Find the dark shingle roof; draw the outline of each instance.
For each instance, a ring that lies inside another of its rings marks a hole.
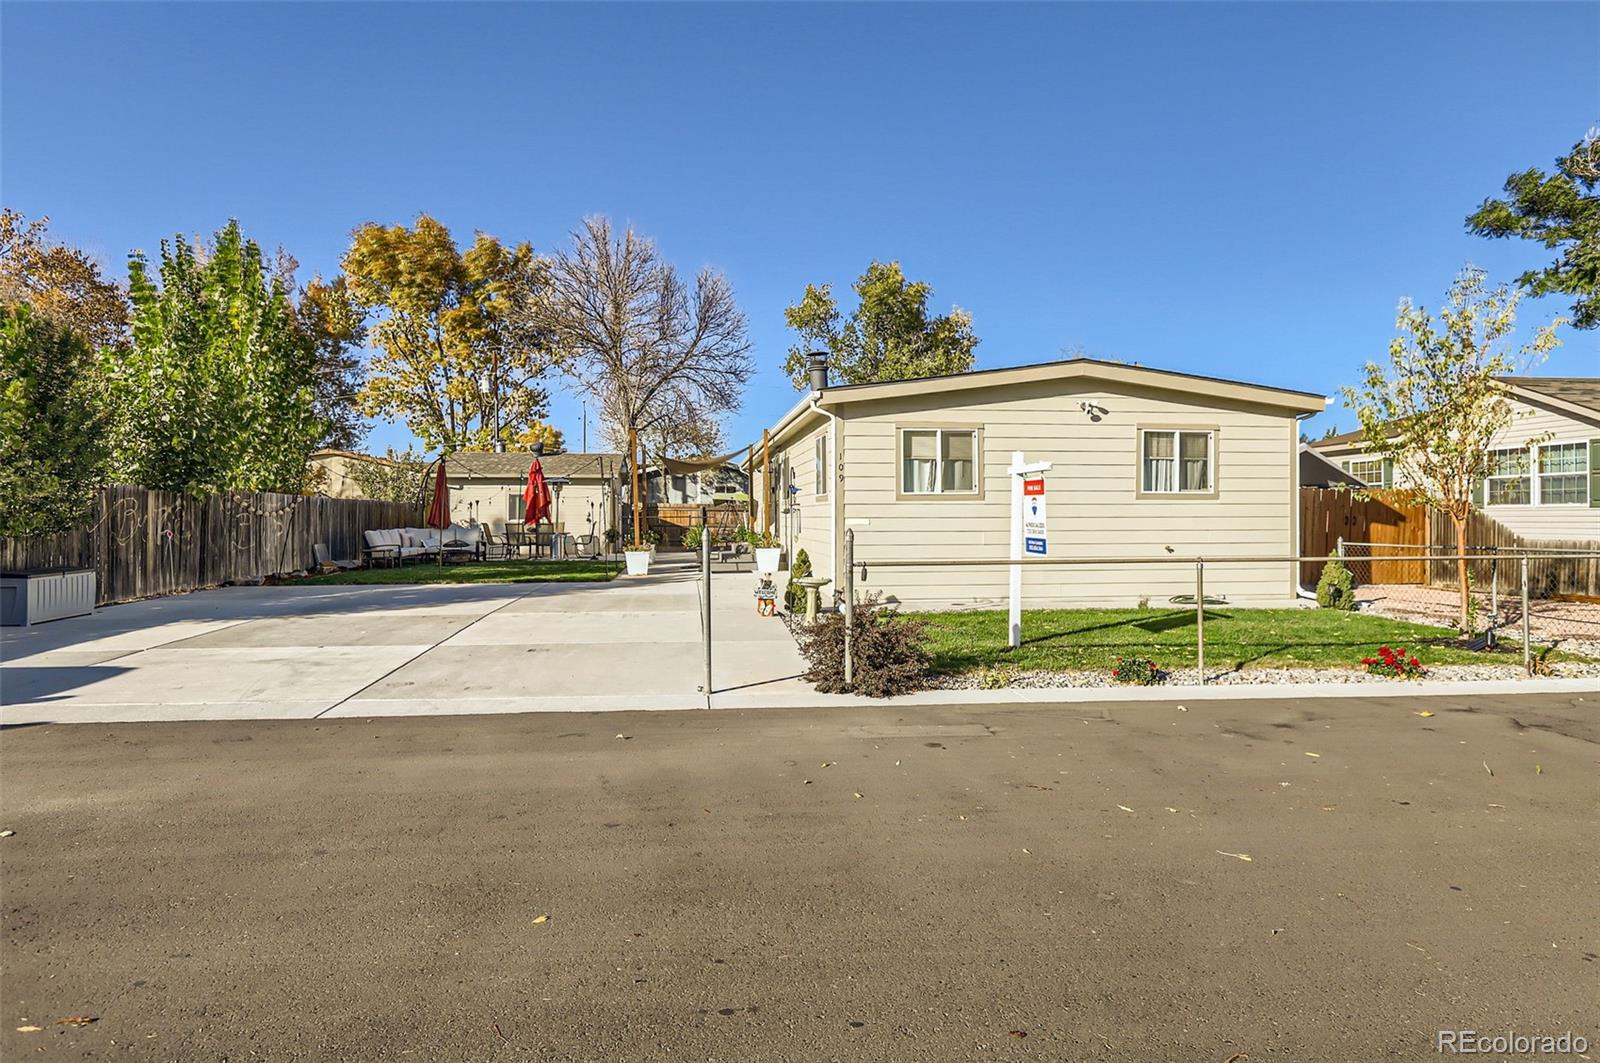
[[[456,476],[522,480],[526,476],[534,455],[527,451],[489,452],[464,451],[447,454],[445,461],[448,473],[452,478]],[[622,454],[609,452],[570,452],[541,456],[542,469],[547,477],[602,479],[616,475],[622,463]]]
[[[1584,377],[1568,378],[1511,376],[1499,378],[1504,382],[1518,388],[1600,413],[1600,377]]]

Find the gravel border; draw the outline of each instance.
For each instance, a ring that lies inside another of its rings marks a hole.
[[[1335,668],[1254,668],[1206,673],[1206,686],[1252,686],[1313,683],[1329,685],[1388,684],[1402,687],[1414,683],[1505,680],[1527,678],[1519,664],[1451,664],[1431,667],[1421,679],[1408,680],[1369,674],[1360,670]],[[1126,686],[1113,681],[1108,671],[1015,670],[1001,689],[1105,688]],[[1000,688],[984,687],[982,671],[932,677],[927,689],[963,690]],[[1600,678],[1600,663],[1559,663],[1551,666],[1550,676],[1556,678]],[[1165,673],[1164,686],[1199,685],[1198,670],[1189,667]]]

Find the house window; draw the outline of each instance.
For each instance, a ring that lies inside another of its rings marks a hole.
[[[1485,502],[1489,505],[1532,505],[1532,492],[1530,472],[1530,448],[1519,447],[1493,450],[1489,453],[1488,471]]]
[[[1572,504],[1587,505],[1589,480],[1588,455],[1589,445],[1585,442],[1542,445],[1538,447],[1538,503],[1544,505]]]
[[[819,496],[826,496],[829,492],[828,438],[826,434],[820,434],[815,442],[814,453],[814,495]]]
[[[1149,494],[1208,494],[1214,492],[1213,473],[1216,434],[1212,431],[1144,430],[1142,437],[1142,491]]]
[[[525,499],[521,494],[517,493],[508,494],[508,519],[514,521],[522,521],[525,517]]]
[[[1344,471],[1368,485],[1381,485],[1384,478],[1384,460],[1379,457],[1369,459],[1354,459],[1343,462]]]
[[[977,495],[979,481],[977,467],[979,446],[977,429],[918,428],[901,430],[901,494],[906,495]]]

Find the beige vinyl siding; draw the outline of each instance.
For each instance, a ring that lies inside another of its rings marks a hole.
[[[928,408],[938,396],[874,403],[853,409],[844,425],[846,464],[845,526],[855,529],[857,558],[869,562],[868,590],[878,590],[911,608],[998,606],[1006,599],[1007,568],[870,568],[873,558],[1008,558],[1011,490],[1007,471],[1013,450],[1055,464],[1048,476],[1050,557],[1135,557],[1279,555],[1295,552],[1297,423],[1290,414],[1261,407],[1187,400],[1172,392],[1144,389],[1125,392],[1065,388],[1058,382],[965,393],[963,405]],[[896,499],[896,426],[934,421],[982,426],[983,500]],[[1024,569],[1024,593],[1029,606],[1131,604],[1148,595],[1152,605],[1194,590],[1192,564],[1087,569],[1042,567]],[[1138,428],[1186,426],[1216,430],[1215,498],[1137,496],[1140,472]],[[1290,565],[1208,565],[1206,590],[1242,604],[1284,604],[1295,593]],[[1086,398],[1106,410],[1095,423],[1078,406]]]
[[[801,548],[807,552],[815,575],[835,579],[832,552],[830,519],[834,501],[831,490],[819,497],[815,472],[816,443],[818,438],[829,433],[829,422],[818,414],[814,428],[773,449],[773,474],[778,477],[785,460],[792,466],[797,491],[791,497],[786,494],[786,484],[779,479],[779,506],[775,514],[776,532],[784,543],[788,561]],[[831,602],[835,585],[823,588],[821,600],[824,604]],[[834,462],[832,442],[830,438],[829,462]],[[791,504],[795,507],[792,513],[783,512]]]
[[[1525,538],[1564,540],[1600,540],[1600,508],[1566,503],[1562,505],[1487,505],[1482,512]],[[1490,449],[1524,448],[1533,440],[1551,444],[1584,442],[1600,437],[1600,414],[1592,424],[1563,412],[1516,401],[1516,415],[1510,424],[1495,435]],[[1334,463],[1360,455],[1357,447],[1343,447],[1323,452]],[[1409,484],[1404,469],[1396,465],[1395,487],[1404,487]]]

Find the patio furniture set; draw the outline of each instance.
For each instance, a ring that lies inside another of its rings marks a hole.
[[[369,567],[398,566],[410,561],[437,561],[455,563],[482,560],[595,558],[601,555],[600,536],[592,534],[576,535],[545,525],[529,529],[521,522],[507,521],[503,534],[498,535],[487,525],[451,525],[443,529],[414,527],[370,530],[364,532],[363,562]]]

